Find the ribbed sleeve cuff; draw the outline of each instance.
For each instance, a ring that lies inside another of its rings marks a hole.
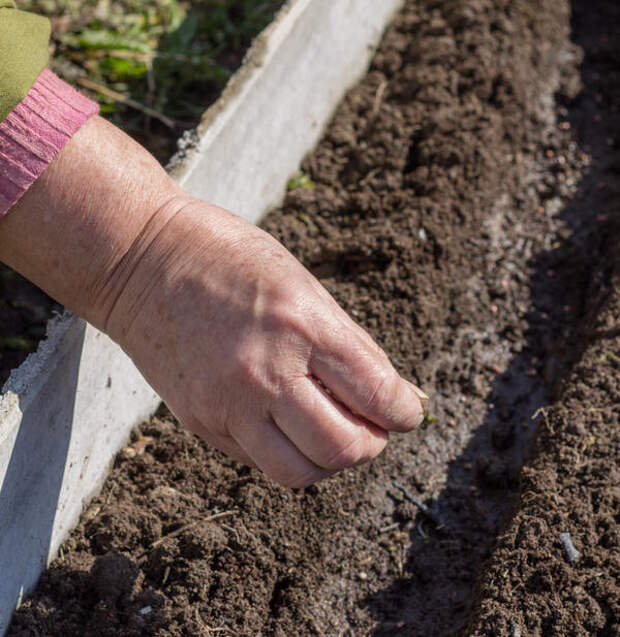
[[[88,118],[98,112],[98,105],[68,85],[48,69],[44,69],[30,89],[25,99],[16,106],[0,125],[0,217],[4,215],[21,197],[41,174]]]

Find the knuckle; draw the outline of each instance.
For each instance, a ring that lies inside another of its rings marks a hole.
[[[269,303],[267,311],[264,317],[264,325],[267,330],[293,336],[309,342],[314,341],[315,324],[321,320],[321,314],[317,309],[317,300],[316,295],[308,293],[307,286],[301,285],[296,288],[292,285]]]
[[[307,311],[294,296],[282,301],[273,307],[268,318],[271,328],[276,330],[299,334],[303,334],[307,331],[308,319]]]
[[[237,380],[244,383],[253,382],[260,376],[260,371],[262,364],[259,354],[255,349],[249,346],[239,346],[234,353],[234,374]]]
[[[230,387],[232,386],[247,391],[245,398],[270,402],[277,400],[279,393],[279,378],[273,372],[274,362],[267,360],[263,348],[245,347],[234,352],[231,363],[232,369],[225,377],[226,386],[223,392],[230,392]]]
[[[376,413],[384,410],[389,403],[391,398],[394,382],[395,372],[391,365],[387,364],[376,364],[370,375],[368,386],[369,386],[369,392],[366,399],[366,408],[371,413]]]
[[[365,444],[364,438],[359,437],[355,437],[339,448],[333,455],[329,457],[324,466],[327,470],[334,471],[356,466],[373,458],[376,454],[372,452],[370,446]]]

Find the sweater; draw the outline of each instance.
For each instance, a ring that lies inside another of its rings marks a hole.
[[[4,215],[22,196],[90,116],[98,112],[98,106],[65,83],[47,69],[50,26],[47,20],[29,13],[16,10],[12,0],[0,0],[0,218]]]
[[[50,34],[50,24],[48,20],[27,12],[16,10],[12,0],[0,0],[0,122],[2,122],[16,105],[26,97],[29,89],[48,62],[48,45]]]

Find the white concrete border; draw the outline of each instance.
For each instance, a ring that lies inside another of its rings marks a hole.
[[[68,313],[50,323],[47,340],[13,373],[0,396],[0,635],[5,633],[13,609],[35,584],[38,577],[78,519],[84,504],[98,491],[113,458],[134,425],[154,412],[160,400],[122,351],[109,338]],[[218,102],[207,111],[192,143],[173,159],[170,173],[193,195],[226,207],[256,223],[269,208],[280,203],[288,180],[306,154],[314,147],[344,93],[362,76],[384,29],[404,0],[291,0],[275,20],[256,40],[241,70],[237,73]]]

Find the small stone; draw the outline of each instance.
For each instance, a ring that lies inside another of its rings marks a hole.
[[[522,633],[520,625],[515,619],[511,619],[510,624],[510,637],[521,637]]]
[[[559,538],[563,546],[565,553],[567,561],[571,564],[575,564],[579,560],[581,556],[579,551],[575,547],[572,541],[570,533],[565,532],[559,534]]]

